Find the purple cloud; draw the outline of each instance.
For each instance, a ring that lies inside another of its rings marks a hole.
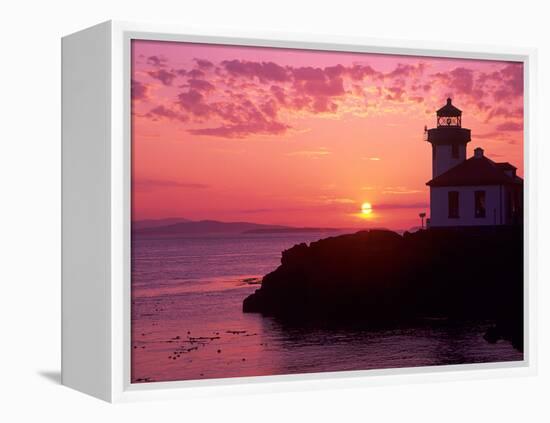
[[[510,64],[500,71],[501,78],[504,83],[500,85],[500,87],[493,95],[496,101],[509,101],[523,95],[523,65],[520,63],[513,63],[515,64]]]
[[[512,123],[522,119],[523,108],[508,103],[523,93],[523,68],[514,62],[492,72],[483,73],[465,66],[460,66],[445,72],[432,73],[430,82],[423,80],[427,65],[398,64],[392,71],[380,72],[365,64],[337,65],[324,67],[300,66],[282,66],[272,62],[237,60],[225,60],[218,64],[199,58],[194,58],[195,65],[192,70],[176,69],[169,71],[158,66],[164,64],[163,59],[149,61],[158,68],[148,71],[149,76],[158,80],[164,85],[173,85],[176,78],[182,91],[177,94],[175,108],[159,106],[142,115],[154,119],[189,120],[198,124],[206,124],[207,119],[209,127],[194,128],[188,131],[196,135],[214,136],[235,138],[258,134],[282,134],[291,126],[280,121],[279,116],[285,116],[284,111],[301,111],[312,114],[325,113],[336,113],[346,101],[348,94],[353,94],[353,100],[346,106],[357,107],[369,107],[377,102],[388,103],[414,102],[419,104],[431,101],[433,95],[427,96],[427,92],[449,93],[458,97],[457,102],[470,110],[476,106],[478,115],[483,116],[487,122],[495,118],[512,120],[499,125],[500,131],[519,131],[519,124]],[[134,98],[145,98],[148,87],[136,84]],[[493,99],[500,101],[499,105],[493,105]],[[426,104],[432,113],[433,104]],[[367,84],[362,83],[367,78]]]
[[[144,100],[148,97],[147,96],[148,87],[144,84],[139,81],[132,79],[131,82],[131,96],[133,100]]]
[[[173,80],[176,78],[176,74],[173,73],[165,70],[166,69],[159,69],[159,70],[147,72],[149,76],[162,82],[162,84],[168,86],[172,85]]]
[[[224,125],[212,128],[194,129],[188,131],[192,134],[197,135],[215,136],[225,138],[242,138],[254,134],[260,134],[275,135],[284,133],[289,127],[289,126],[279,122],[271,121],[260,122],[242,123],[234,125]]]
[[[160,118],[164,118],[172,120],[178,120],[184,122],[188,121],[188,117],[171,109],[167,108],[163,105],[159,105],[148,112],[146,116],[151,118],[154,120]]]
[[[155,67],[165,67],[166,65],[167,59],[161,56],[152,55],[154,56],[149,56],[147,59],[147,64],[151,65]]]
[[[226,60],[222,62],[222,65],[228,73],[234,76],[243,76],[251,79],[256,78],[261,82],[274,81],[283,82],[289,80],[289,76],[285,68],[272,62],[261,62],[243,61],[234,59],[236,60]]]
[[[210,69],[214,67],[214,64],[208,60],[196,58],[194,60],[199,68],[200,69],[205,70]]]
[[[321,68],[305,67],[300,67],[298,68],[291,68],[292,75],[295,81],[325,81],[326,77],[325,71]]]
[[[203,92],[213,91],[215,88],[211,83],[205,80],[199,79],[190,79],[186,82],[190,88],[191,89],[199,91],[205,91]]]
[[[506,122],[501,124],[497,125],[496,130],[499,131],[522,131],[523,129],[523,125],[522,123],[512,122]]]
[[[398,86],[392,86],[394,87],[389,87],[388,90],[391,93],[386,95],[386,100],[390,100],[400,102],[404,101],[403,100],[403,96],[405,92],[406,91],[402,88]]]

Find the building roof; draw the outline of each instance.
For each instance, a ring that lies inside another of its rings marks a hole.
[[[440,116],[461,116],[462,112],[462,111],[453,105],[452,104],[452,99],[448,97],[446,105],[437,110],[437,115]]]
[[[506,170],[516,169],[509,163],[496,163],[482,155],[478,157],[474,156],[468,159],[438,176],[426,183],[430,187],[453,186],[467,186],[490,185],[517,184],[521,184],[524,180],[517,176],[505,173]]]
[[[495,163],[497,166],[498,167],[505,171],[510,170],[512,171],[517,169],[517,168],[508,162],[503,162],[499,163]]]

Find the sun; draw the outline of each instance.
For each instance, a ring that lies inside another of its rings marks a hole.
[[[369,215],[373,212],[371,203],[367,202],[364,202],[361,207],[361,213],[364,215]]]

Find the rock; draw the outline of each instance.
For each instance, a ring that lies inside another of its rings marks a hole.
[[[494,320],[499,328],[501,338],[512,340],[517,349],[523,342],[523,227],[489,228],[431,229],[400,235],[388,230],[370,230],[323,239],[309,244],[299,244],[282,252],[281,265],[263,278],[262,286],[243,301],[243,311],[275,316],[291,324],[330,324],[391,326],[398,322],[411,321],[420,316],[444,316],[454,319],[481,319]],[[493,340],[495,335],[489,333],[488,338]]]
[[[486,332],[484,336],[484,338],[487,342],[492,343],[496,343],[500,338],[500,336],[496,327],[492,325]]]

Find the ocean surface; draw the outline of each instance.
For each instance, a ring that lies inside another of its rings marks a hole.
[[[287,327],[274,318],[242,313],[242,300],[257,289],[262,276],[276,268],[280,263],[281,251],[301,242],[310,242],[335,234],[319,232],[303,234],[256,234],[232,236],[155,239],[134,237],[132,244],[132,382],[167,381],[356,370],[523,360],[523,355],[503,340],[491,345],[482,338],[491,321],[452,323],[444,319],[427,319],[411,327],[388,330],[370,330],[314,329]]]

